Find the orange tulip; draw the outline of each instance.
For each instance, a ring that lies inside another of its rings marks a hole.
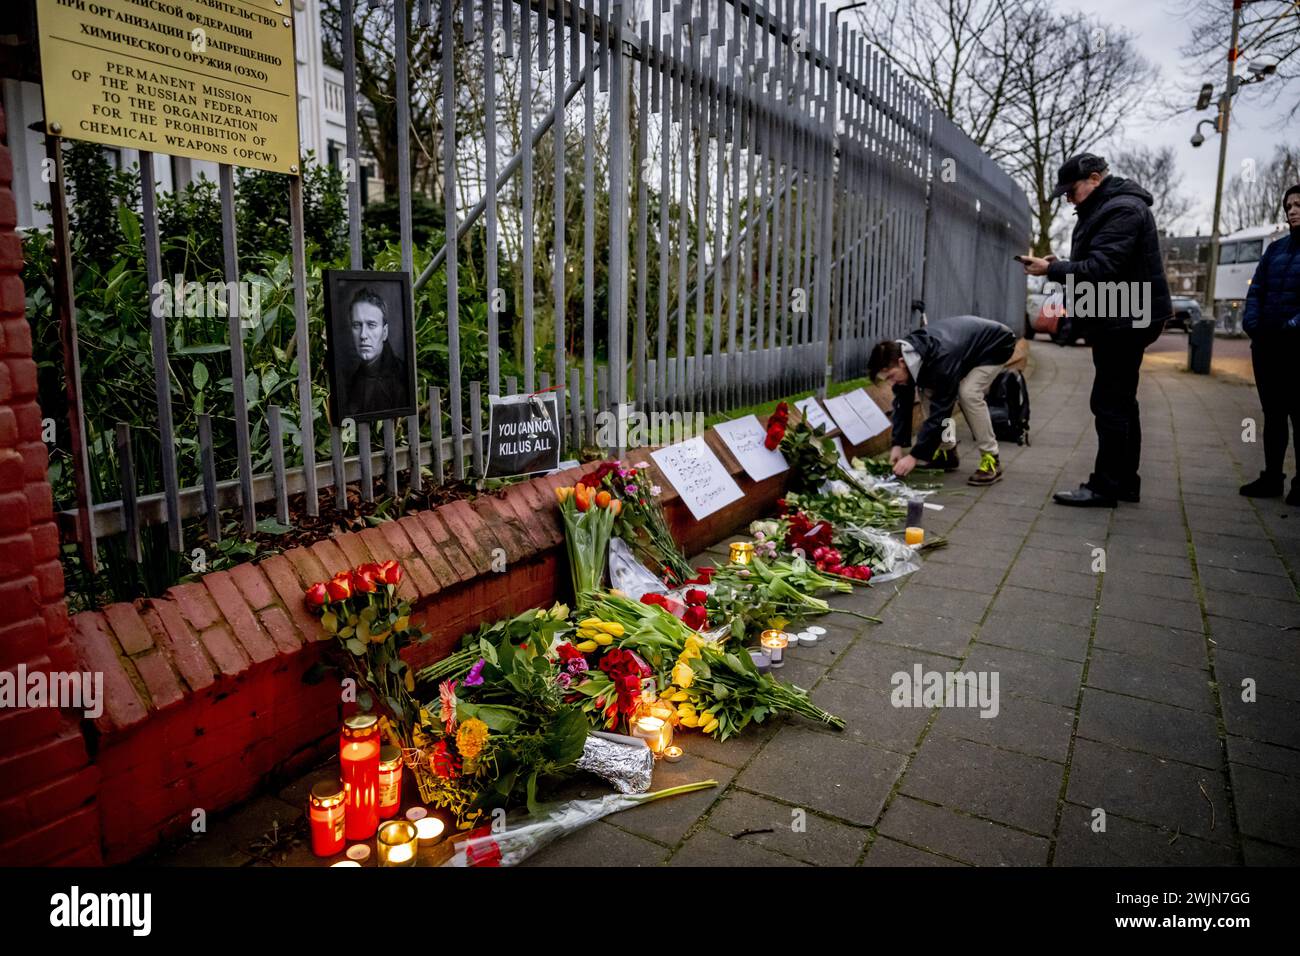
[[[595,502],[598,507],[605,508],[609,506],[612,497],[608,491],[601,490],[595,495]]]
[[[621,513],[623,503],[621,499],[613,499],[609,506],[613,516],[618,517]]]

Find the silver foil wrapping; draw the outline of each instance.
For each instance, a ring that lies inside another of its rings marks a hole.
[[[646,793],[650,787],[654,764],[653,752],[640,739],[594,732],[587,736],[582,757],[575,763],[578,768],[596,774],[609,782],[620,794]]]

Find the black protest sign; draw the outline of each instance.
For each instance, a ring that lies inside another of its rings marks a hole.
[[[552,393],[503,397],[489,396],[490,408],[487,477],[507,477],[554,471],[559,467],[560,451],[557,396]]]

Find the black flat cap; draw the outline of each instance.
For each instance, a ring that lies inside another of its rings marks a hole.
[[[1053,199],[1066,194],[1074,183],[1087,177],[1095,172],[1105,172],[1108,168],[1106,161],[1101,157],[1095,154],[1084,152],[1071,157],[1064,162],[1059,168],[1055,187],[1051,195]]]

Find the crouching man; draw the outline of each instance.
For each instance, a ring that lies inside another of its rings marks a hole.
[[[979,466],[969,479],[971,485],[990,485],[1002,477],[998,446],[985,396],[995,377],[1013,356],[1016,336],[1001,323],[971,315],[951,317],[914,331],[900,340],[882,340],[875,345],[868,361],[868,375],[872,381],[888,381],[894,389],[891,460],[895,475],[905,476],[918,466],[952,471],[958,467],[955,438],[945,434],[945,420],[951,418],[954,404],[959,403],[980,452]],[[911,425],[917,387],[928,393],[929,413],[912,444]],[[903,451],[911,443],[911,453]]]

